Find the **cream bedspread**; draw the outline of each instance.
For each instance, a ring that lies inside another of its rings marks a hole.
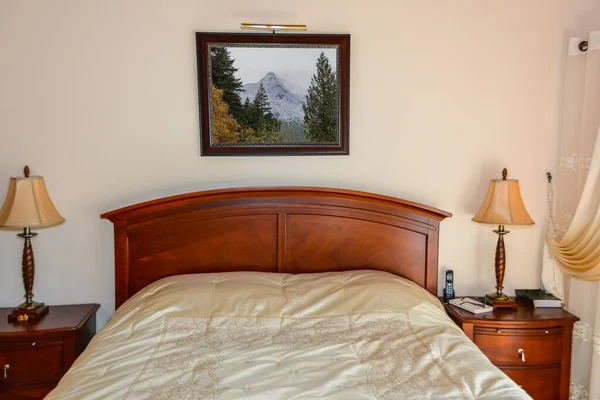
[[[529,399],[527,395],[488,361],[445,314],[437,299],[410,281],[380,271],[356,271],[350,272],[296,275],[246,272],[179,276],[163,279],[147,287],[119,308],[47,399],[345,399]]]

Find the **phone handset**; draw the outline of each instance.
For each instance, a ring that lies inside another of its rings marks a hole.
[[[454,275],[452,270],[447,270],[446,273],[446,277],[445,286],[443,292],[444,301],[448,302],[447,301],[455,298],[454,285]]]

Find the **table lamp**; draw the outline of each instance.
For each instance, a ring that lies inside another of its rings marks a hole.
[[[0,227],[13,228],[22,228],[24,232],[17,235],[25,240],[22,259],[22,272],[26,301],[20,305],[9,315],[8,320],[12,322],[18,321],[23,322],[30,320],[38,320],[50,310],[44,304],[33,301],[33,288],[35,267],[31,239],[38,233],[32,233],[30,228],[38,228],[47,227],[59,224],[65,221],[55,208],[47,192],[43,177],[39,176],[29,176],[29,169],[26,165],[24,169],[24,178],[10,178],[8,192],[3,206],[0,210]]]
[[[498,225],[498,229],[493,231],[498,234],[498,240],[496,248],[495,259],[496,292],[486,295],[486,300],[496,308],[515,308],[517,304],[502,292],[505,272],[506,257],[505,252],[504,235],[510,232],[504,229],[504,225],[533,225],[534,221],[530,217],[523,203],[520,192],[519,181],[515,179],[507,179],[507,170],[505,167],[502,172],[502,179],[491,180],[489,186],[487,194],[481,207],[472,220],[479,223]]]

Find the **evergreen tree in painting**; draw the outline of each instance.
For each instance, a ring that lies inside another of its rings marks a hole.
[[[257,132],[278,131],[279,129],[280,123],[272,114],[266,91],[261,83],[254,99],[251,103],[247,98],[242,108],[243,118],[242,116],[243,125]]]
[[[237,121],[243,126],[248,128],[250,121],[252,112],[251,110],[252,106],[252,102],[250,100],[248,96],[245,101],[242,105],[240,116]]]
[[[223,91],[222,100],[226,102],[229,106],[229,112],[238,122],[242,113],[242,106],[241,99],[238,92],[243,90],[243,85],[241,80],[234,75],[239,70],[234,67],[234,61],[226,47],[211,47],[211,70],[212,84],[219,89]]]
[[[310,142],[326,142],[333,143],[337,142],[338,136],[338,117],[337,98],[338,98],[336,74],[333,72],[329,61],[322,51],[317,61],[317,73],[312,77],[310,86],[308,90],[306,105],[303,106],[304,112],[304,122]]]
[[[270,103],[269,102],[266,91],[262,83],[259,86],[257,93],[252,104],[251,109],[256,119],[256,127],[251,127],[258,131],[264,131],[268,132],[273,131],[278,131],[280,127],[280,123],[274,116],[271,111]]]
[[[283,142],[283,134],[279,132],[281,123],[276,119],[272,113],[269,101],[264,86],[260,84],[256,95],[253,101],[250,101],[248,97],[242,106],[242,112],[239,120],[243,128],[240,131],[240,142],[247,143],[268,143],[270,144]]]

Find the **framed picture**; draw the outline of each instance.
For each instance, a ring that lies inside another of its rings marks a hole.
[[[201,155],[206,156],[289,155],[349,155],[349,105],[350,35],[207,33],[197,32],[196,38],[198,69],[199,103],[201,141]]]

